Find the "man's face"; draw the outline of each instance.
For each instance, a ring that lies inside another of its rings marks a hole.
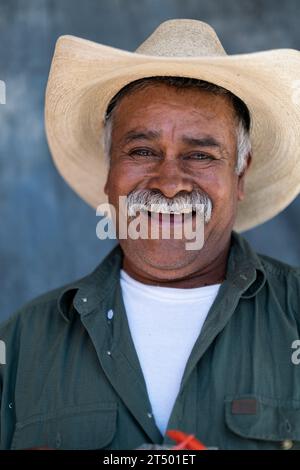
[[[105,190],[110,203],[115,206],[118,218],[119,196],[126,196],[133,191],[141,189],[160,191],[164,197],[171,199],[180,193],[189,193],[194,190],[200,190],[210,198],[213,206],[211,220],[205,225],[204,246],[200,251],[186,250],[185,244],[186,240],[121,239],[120,243],[127,261],[143,270],[145,277],[161,280],[189,276],[217,257],[228,241],[235,219],[238,201],[243,197],[243,176],[238,176],[235,171],[237,156],[237,119],[235,111],[228,98],[197,89],[185,89],[179,90],[164,84],[155,84],[133,92],[123,97],[115,111],[113,122],[111,152],[111,163]]]

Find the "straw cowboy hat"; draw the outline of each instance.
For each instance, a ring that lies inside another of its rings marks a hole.
[[[140,78],[160,75],[191,77],[214,83],[227,89],[243,100],[249,108],[252,122],[250,132],[253,150],[253,161],[246,178],[246,198],[239,204],[235,230],[242,231],[253,227],[271,218],[281,211],[296,197],[300,190],[300,52],[292,49],[282,49],[235,55],[226,54],[214,30],[202,21],[178,19],[164,22],[143,42],[135,52],[129,52],[68,35],[61,36],[57,41],[46,91],[45,114],[46,133],[51,153],[58,170],[71,187],[89,204],[95,208],[107,199],[103,190],[108,170],[103,150],[103,124],[107,106],[112,97],[125,85]]]

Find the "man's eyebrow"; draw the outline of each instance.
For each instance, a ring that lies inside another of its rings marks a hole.
[[[184,135],[181,139],[182,142],[186,144],[191,146],[208,147],[213,147],[217,148],[222,151],[223,150],[223,146],[218,140],[211,136],[207,136],[199,137]],[[152,130],[131,130],[125,134],[122,140],[126,144],[130,143],[137,140],[154,140],[158,139],[161,135],[160,131]]]
[[[182,136],[182,141],[186,144],[193,146],[208,147],[217,147],[221,149],[223,148],[222,144],[212,136],[199,137],[199,138],[191,136]]]
[[[144,131],[133,130],[126,133],[123,139],[125,144],[127,144],[133,141],[138,140],[153,140],[159,138],[161,134],[157,131],[150,130]]]

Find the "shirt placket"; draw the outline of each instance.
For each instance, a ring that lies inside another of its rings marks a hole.
[[[121,293],[120,283],[117,281],[110,303],[107,299],[101,302],[95,311],[87,315],[82,315],[82,321],[90,336],[96,350],[99,361],[107,378],[125,405],[133,415],[149,438],[152,443],[160,443],[162,440],[162,436],[155,423],[147,390],[143,375],[131,336]]]
[[[181,382],[181,386],[170,417],[168,425],[168,429],[174,429],[183,430],[189,433],[194,433],[199,426],[196,422],[197,420],[201,422],[201,417],[197,411],[200,407],[198,402],[199,398],[197,395],[197,382],[199,374],[196,373],[196,367],[201,367],[200,360],[212,344],[217,335],[223,330],[235,311],[242,293],[253,281],[255,277],[255,270],[251,268],[242,273],[236,273],[232,278],[229,274],[229,280],[225,280],[221,287],[217,296],[210,310],[206,320],[194,346],[187,362]],[[170,445],[172,442],[168,436],[164,436],[163,445]],[[238,279],[238,284],[234,281]]]

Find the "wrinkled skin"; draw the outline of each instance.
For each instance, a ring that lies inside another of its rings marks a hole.
[[[198,287],[222,282],[225,276],[231,232],[235,221],[238,201],[244,198],[244,181],[251,159],[249,154],[246,168],[239,177],[235,171],[237,155],[237,141],[236,134],[237,118],[234,108],[226,96],[219,96],[203,90],[187,89],[179,90],[164,84],[156,84],[133,92],[123,97],[115,110],[112,133],[111,164],[105,188],[109,201],[118,211],[118,196],[127,195],[134,189],[157,189],[168,198],[172,198],[181,191],[189,192],[196,188],[203,191],[212,199],[213,207],[211,220],[205,225],[204,246],[200,251],[185,250],[185,240],[122,239],[120,242],[124,255],[123,267],[129,275],[146,284],[185,288]],[[209,138],[210,142],[196,142],[191,140]]]

